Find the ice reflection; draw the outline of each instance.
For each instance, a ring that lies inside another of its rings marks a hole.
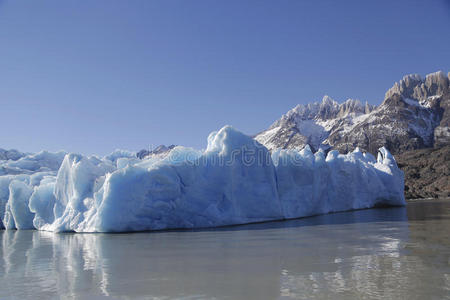
[[[53,297],[76,298],[107,296],[124,299],[139,298],[172,298],[291,299],[412,298],[445,298],[450,291],[448,235],[444,231],[450,224],[447,218],[407,222],[406,208],[368,210],[299,220],[235,227],[217,230],[122,234],[58,234],[34,231],[0,231],[0,298],[11,297],[23,299],[49,298]]]

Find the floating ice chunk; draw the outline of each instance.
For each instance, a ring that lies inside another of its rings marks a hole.
[[[7,166],[11,168],[16,168],[20,169],[34,172],[43,171],[57,171],[65,155],[65,152],[59,152],[53,153],[46,151],[42,151],[38,153],[25,156],[16,161],[8,161]]]
[[[304,163],[309,164],[307,165],[312,166],[314,162],[315,158],[313,153],[309,145],[307,145],[300,151],[300,155],[302,156]]]
[[[31,212],[35,214],[33,220],[33,224],[36,229],[44,229],[46,225],[53,223],[55,218],[54,213],[54,208],[56,200],[54,194],[55,184],[56,178],[47,178],[43,180],[39,186],[35,187],[29,201],[29,208]]]
[[[107,176],[105,181],[103,195],[99,206],[97,215],[94,215],[95,221],[93,231],[126,231],[156,229],[166,228],[164,226],[178,226],[176,213],[172,213],[172,208],[176,207],[176,201],[181,195],[181,188],[179,178],[175,171],[171,167],[163,165],[155,168],[150,171],[139,167],[130,166],[115,172]]]
[[[339,156],[339,152],[336,150],[332,150],[330,151],[329,151],[327,155],[326,160],[328,162],[334,161]]]
[[[18,180],[13,180],[9,185],[9,199],[6,208],[5,216],[4,220],[6,228],[11,229],[34,229],[33,222],[34,214],[30,210],[28,206],[30,197],[33,191],[33,190],[30,186],[23,182]]]
[[[371,162],[369,163],[373,163],[377,162],[376,158],[370,153],[369,152],[365,152],[363,155],[366,161]]]
[[[381,147],[379,150],[378,155],[378,162],[387,165],[392,165],[396,167],[397,165],[395,159],[392,155],[385,147]]]
[[[29,176],[29,184],[32,186],[39,186],[39,185],[49,181],[53,182],[55,179],[55,173],[53,172],[37,172],[39,173],[35,173]]]
[[[325,153],[323,149],[319,149],[314,155],[315,161],[315,163],[321,163],[325,162]]]
[[[374,193],[379,197],[380,201],[376,204],[395,205],[405,205],[404,192],[404,176],[403,172],[398,167],[394,158],[391,154],[384,146],[379,149],[377,163],[373,164],[377,173],[378,177],[383,183],[384,187],[384,191],[378,190]]]
[[[6,227],[4,224],[7,203],[9,199],[10,193],[9,184],[10,186],[11,181],[16,180],[24,181],[24,182],[28,183],[29,181],[29,176],[27,175],[7,175],[5,176],[0,176],[0,218],[1,222],[0,223],[0,227]]]
[[[14,176],[10,175],[6,176],[0,176],[0,229],[4,228],[3,219],[4,221],[6,203],[8,202],[9,194],[9,186],[10,182],[14,179]]]
[[[276,167],[277,187],[279,198],[283,208],[283,213],[285,218],[294,218],[300,216],[307,215],[311,213],[313,209],[313,186],[314,180],[313,167],[315,158],[308,147],[299,152],[295,150],[280,150],[273,155],[272,158]]]
[[[25,174],[0,176],[0,214],[5,227],[22,229],[34,227],[42,230],[88,232],[110,232],[209,227],[302,217],[318,214],[371,207],[382,204],[393,205],[404,205],[403,186],[403,173],[398,168],[394,158],[385,147],[380,148],[377,161],[371,154],[361,152],[358,148],[351,153],[343,155],[334,150],[326,154],[321,150],[313,154],[308,145],[302,151],[277,149],[270,154],[266,148],[251,138],[227,126],[209,135],[207,148],[204,152],[184,147],[175,147],[167,156],[149,157],[139,160],[123,152],[116,152],[108,158],[67,154],[64,158],[56,176],[47,154],[23,157],[16,162],[23,160],[14,170]],[[40,157],[45,163],[40,162],[36,157]]]
[[[98,187],[96,181],[107,172],[113,170],[110,164],[106,164],[99,160],[92,157],[88,158],[77,154],[67,154],[58,172],[55,188],[55,200],[54,212],[55,220],[51,227],[54,231],[66,231],[75,230],[76,226],[84,220],[84,213],[94,205],[93,196],[95,191],[94,187]]]
[[[357,159],[364,160],[364,156],[359,147],[356,147],[352,153],[352,156]]]
[[[196,161],[201,157],[202,153],[201,151],[198,151],[192,148],[180,146],[176,146],[171,150],[167,156],[163,159],[164,163],[171,164],[177,164],[186,163],[195,164]]]
[[[141,160],[136,158],[132,158],[122,157],[117,159],[116,164],[117,168],[120,169],[124,168],[130,165],[133,165],[137,163],[141,162]]]
[[[276,189],[275,172],[268,150],[249,137],[228,126],[210,136],[209,144],[205,153],[200,156],[189,149],[180,148],[182,160],[163,160],[147,170],[143,168],[130,166],[112,173],[105,180],[103,198],[98,208],[97,214],[92,216],[97,220],[89,224],[95,224],[94,228],[90,227],[89,230],[100,231],[129,231],[174,228],[184,228],[207,227],[246,223],[284,218],[283,216]],[[263,152],[259,163],[246,161],[246,154],[254,155],[259,151]],[[187,159],[189,155],[199,156],[193,161]]]
[[[105,157],[105,159],[109,160],[114,163],[116,163],[119,159],[123,158],[127,158],[129,159],[133,158],[137,158],[136,153],[127,150],[117,149],[115,151]]]

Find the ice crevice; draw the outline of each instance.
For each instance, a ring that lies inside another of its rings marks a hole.
[[[184,147],[176,147],[162,159],[138,159],[129,151],[117,151],[106,157],[86,156],[70,153],[55,153],[45,152],[25,156],[16,161],[8,160],[0,161],[1,170],[0,177],[0,228],[11,229],[34,229],[58,232],[68,231],[81,232],[114,232],[213,227],[293,218],[386,205],[405,205],[403,172],[398,168],[394,158],[385,147],[380,148],[377,159],[368,153],[362,153],[359,149],[344,155],[332,150],[326,155],[323,149],[313,153],[308,146],[300,151],[279,149],[269,152],[266,148],[250,137],[228,125],[218,131],[209,134],[207,150],[199,151]]]

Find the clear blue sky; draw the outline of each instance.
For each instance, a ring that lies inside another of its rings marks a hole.
[[[320,100],[325,93],[339,101],[351,97],[379,104],[388,88],[405,74],[418,73],[422,75],[439,70],[450,71],[450,0],[314,1],[213,1],[94,0],[90,1],[69,0],[35,1],[0,1],[0,95],[1,115],[0,148],[12,148],[34,152],[43,149],[105,154],[117,148],[139,150],[149,145],[178,144],[204,149],[208,133],[228,123],[248,134],[254,134],[264,129],[296,104]]]

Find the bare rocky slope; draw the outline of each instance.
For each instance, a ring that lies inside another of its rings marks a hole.
[[[398,166],[405,172],[405,197],[409,199],[414,198],[446,197],[450,197],[450,145],[448,145],[443,147],[422,149],[406,151],[396,156]]]

